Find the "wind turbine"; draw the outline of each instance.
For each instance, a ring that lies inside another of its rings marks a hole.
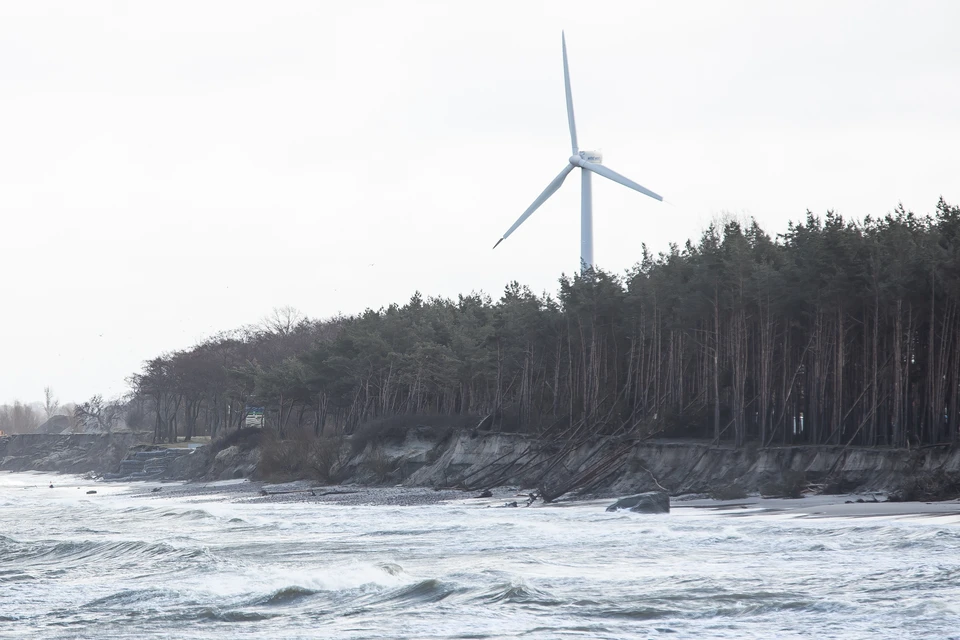
[[[566,106],[572,149],[572,153],[567,165],[560,173],[544,190],[494,246],[494,249],[508,237],[550,197],[559,189],[568,175],[576,168],[581,168],[581,267],[586,270],[594,266],[593,256],[592,192],[591,175],[595,173],[660,201],[664,200],[661,196],[618,173],[602,165],[602,154],[596,151],[582,151],[578,147],[565,40],[565,36],[562,31],[562,43]]]

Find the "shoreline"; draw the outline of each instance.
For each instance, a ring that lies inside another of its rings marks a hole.
[[[30,437],[9,436],[0,443],[0,469],[15,472],[30,471],[98,474],[107,484],[141,482],[161,492],[199,494],[225,492],[224,486],[252,501],[316,501],[320,502],[422,504],[473,497],[492,488],[497,500],[526,504],[530,492],[562,488],[554,503],[584,502],[594,498],[606,500],[656,490],[670,493],[675,507],[753,503],[762,496],[806,494],[803,503],[786,499],[775,508],[790,512],[798,504],[846,504],[857,513],[868,511],[857,499],[873,501],[872,495],[931,502],[942,497],[949,506],[960,490],[960,450],[913,451],[796,446],[765,449],[716,447],[704,443],[653,440],[636,443],[627,451],[608,438],[597,438],[570,449],[551,450],[548,444],[520,434],[457,430],[441,437],[431,430],[414,428],[398,436],[370,442],[360,451],[351,451],[351,442],[340,443],[341,456],[324,479],[294,479],[313,472],[310,467],[276,470],[275,454],[254,438],[218,446],[174,447],[144,443],[127,446],[132,436]],[[617,455],[608,473],[585,480],[598,460]],[[875,507],[882,513],[903,511],[903,507]],[[707,497],[732,499],[698,504]]]
[[[4,489],[29,489],[47,491],[47,482],[55,485],[59,496],[74,496],[79,499],[93,500],[102,495],[111,496],[122,494],[135,499],[178,499],[188,502],[224,501],[243,504],[305,504],[359,507],[413,507],[446,504],[457,507],[534,509],[557,508],[595,508],[599,514],[616,499],[601,497],[570,498],[546,504],[538,500],[527,506],[529,492],[514,486],[493,487],[490,497],[480,497],[480,491],[401,486],[372,486],[355,484],[327,485],[305,480],[277,483],[245,479],[211,481],[207,482],[134,480],[124,481],[106,481],[88,476],[39,471],[0,471],[0,476],[37,477],[37,483],[0,484]],[[752,516],[774,517],[784,519],[849,519],[872,518],[888,520],[944,519],[960,525],[960,499],[935,502],[906,502],[888,501],[882,493],[865,492],[833,495],[808,495],[801,498],[778,498],[755,495],[733,500],[718,500],[698,494],[687,494],[671,497],[671,516],[683,517],[705,514],[736,518]],[[648,514],[629,514],[640,519],[659,516]],[[87,494],[86,490],[96,490],[97,494]],[[516,501],[517,507],[506,506]]]
[[[594,507],[601,513],[617,499],[596,497],[572,498],[546,504],[539,500],[526,505],[529,493],[514,486],[497,487],[490,490],[491,497],[480,497],[480,492],[449,489],[436,490],[426,487],[342,485],[319,485],[306,481],[272,483],[245,480],[241,482],[221,481],[210,483],[182,483],[169,492],[163,483],[159,492],[153,492],[154,485],[136,494],[142,496],[197,498],[222,496],[224,500],[249,504],[292,503],[365,507],[412,507],[442,504],[480,508],[532,508],[536,509]],[[758,516],[772,516],[803,519],[850,518],[888,518],[949,517],[960,523],[960,499],[937,502],[888,502],[883,495],[871,494],[810,495],[799,498],[779,498],[755,496],[734,500],[717,500],[690,493],[670,498],[671,514],[682,516],[706,513],[731,517]],[[637,518],[656,517],[649,514],[639,514]]]

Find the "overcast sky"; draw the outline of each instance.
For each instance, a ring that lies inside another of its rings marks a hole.
[[[65,402],[124,392],[124,378],[160,352],[188,347],[214,332],[254,322],[275,307],[289,304],[316,318],[406,301],[416,289],[433,296],[483,290],[497,297],[510,279],[553,293],[559,275],[575,271],[579,260],[579,182],[575,173],[558,193],[494,252],[491,246],[563,167],[569,155],[559,33],[566,30],[580,145],[603,150],[605,164],[665,196],[667,205],[594,177],[595,257],[599,267],[622,273],[638,260],[643,242],[656,251],[695,236],[717,215],[755,216],[770,233],[783,232],[789,220],[832,209],[851,217],[889,213],[899,202],[919,213],[932,212],[939,197],[960,203],[960,2],[509,2],[66,2],[0,1],[0,401],[37,400],[49,384]]]

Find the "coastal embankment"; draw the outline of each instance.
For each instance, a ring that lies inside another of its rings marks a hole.
[[[16,471],[35,470],[75,473],[91,472],[109,478],[185,481],[211,481],[244,478],[275,481],[307,479],[323,483],[471,489],[511,486],[568,496],[601,497],[664,489],[672,495],[701,494],[731,498],[752,494],[791,496],[801,491],[821,493],[882,492],[908,499],[930,499],[956,497],[936,494],[936,488],[953,487],[960,474],[960,451],[946,448],[907,449],[797,446],[732,448],[703,442],[651,440],[633,443],[607,438],[590,439],[572,448],[518,434],[423,428],[411,428],[399,437],[357,443],[349,438],[305,441],[280,449],[282,455],[304,457],[298,465],[277,465],[278,440],[265,433],[249,429],[212,444],[188,448],[148,444],[150,434],[120,433],[109,435],[14,435],[0,439],[0,470]]]
[[[370,445],[343,466],[344,479],[374,480],[377,470],[388,469],[389,481],[409,486],[466,487],[473,489],[510,485],[560,493],[568,486],[573,494],[601,497],[662,490],[674,495],[703,494],[734,498],[749,493],[790,496],[806,490],[824,493],[881,492],[922,499],[916,492],[951,485],[960,474],[960,451],[940,447],[918,450],[813,446],[751,447],[736,449],[704,442],[648,440],[631,444],[608,438],[598,438],[571,449],[514,434],[457,431],[443,441],[432,441],[412,430],[401,443],[376,447]]]
[[[146,432],[122,431],[109,434],[47,434],[39,433],[7,435],[0,437],[0,471],[46,471],[76,474],[92,472],[98,474],[115,471],[134,445],[150,441],[152,433]]]

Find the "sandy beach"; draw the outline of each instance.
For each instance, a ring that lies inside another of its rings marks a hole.
[[[953,517],[960,523],[960,501],[954,500],[939,502],[889,502],[884,494],[850,494],[846,495],[812,495],[797,499],[750,497],[741,500],[723,501],[701,498],[680,496],[671,500],[672,509],[712,509],[728,513],[732,516],[743,515],[775,515],[805,518],[915,517]]]
[[[528,505],[529,492],[511,486],[492,488],[490,497],[479,497],[480,492],[449,489],[437,490],[425,487],[376,487],[356,485],[320,485],[306,480],[277,484],[244,480],[227,480],[207,483],[164,483],[148,482],[132,485],[133,494],[148,499],[152,497],[196,499],[200,501],[219,500],[248,503],[271,503],[290,502],[369,506],[391,506],[410,507],[447,503],[490,508],[511,508],[514,502],[518,508],[556,508],[594,506],[598,509],[604,509],[614,502],[614,498],[568,499],[549,504],[537,500]],[[693,515],[707,511],[730,517],[769,516],[796,518],[943,518],[960,523],[960,500],[937,502],[891,502],[881,493],[812,495],[794,499],[753,496],[736,500],[717,500],[696,495],[682,495],[671,498],[671,512],[677,516]]]

